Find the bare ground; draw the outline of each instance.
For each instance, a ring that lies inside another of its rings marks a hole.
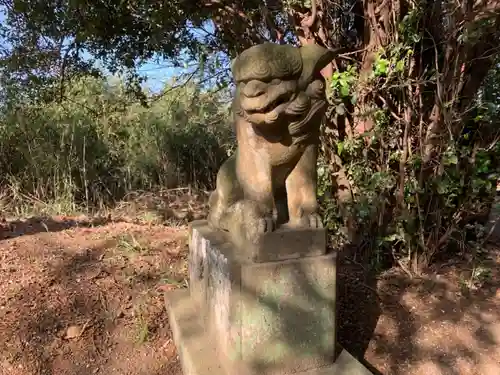
[[[78,219],[53,218],[44,220],[4,223],[0,229],[0,375],[54,375],[87,374],[176,375],[181,373],[162,298],[163,290],[183,286],[186,269],[187,241],[185,227],[108,222],[81,223]],[[497,247],[491,247],[482,267],[491,270],[489,275],[481,274],[475,269],[473,277],[470,262],[440,265],[436,276],[413,279],[395,269],[374,277],[360,265],[344,257],[339,264],[339,341],[352,353],[370,363],[375,370],[387,375],[500,375],[500,294],[499,289],[500,253]]]
[[[500,248],[491,245],[480,266],[475,267],[468,261],[435,265],[425,276],[412,279],[399,269],[391,269],[374,278],[370,278],[360,265],[341,262],[339,266],[340,278],[339,341],[358,358],[363,358],[381,374],[394,375],[500,375]]]
[[[0,375],[55,374],[59,375],[80,374],[132,374],[136,375],[181,374],[163,305],[162,288],[182,285],[185,273],[186,237],[184,228],[170,228],[162,226],[144,226],[126,223],[116,223],[90,228],[80,227],[51,232],[65,227],[56,221],[49,224],[35,223],[27,224],[26,231],[31,233],[0,241]],[[18,223],[17,231],[23,231]]]

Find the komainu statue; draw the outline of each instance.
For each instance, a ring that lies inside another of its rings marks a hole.
[[[336,56],[336,52],[317,45],[306,45],[301,47],[264,43],[245,50],[232,63],[232,72],[236,87],[233,103],[234,122],[238,146],[236,151],[221,167],[217,176],[216,188],[209,200],[210,211],[208,221],[211,226],[241,236],[250,241],[282,225],[294,228],[319,228],[323,225],[318,214],[316,166],[320,127],[326,109],[325,82],[320,72]]]

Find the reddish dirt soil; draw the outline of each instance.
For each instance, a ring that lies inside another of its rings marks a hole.
[[[17,223],[4,230],[0,246],[0,375],[72,375],[81,374],[132,375],[181,374],[164,307],[162,289],[181,286],[186,272],[186,228],[172,228],[161,226],[143,226],[126,223],[116,223],[92,228],[78,227],[64,229],[76,222],[50,220],[44,223]]]
[[[500,248],[490,245],[480,264],[475,270],[476,277],[471,277],[473,266],[467,261],[436,265],[420,278],[411,278],[399,269],[393,269],[371,278],[361,265],[351,263],[346,259],[339,261],[339,341],[357,357],[362,358],[373,367],[374,372],[389,375],[499,375],[500,369]],[[479,275],[481,270],[489,270],[487,274]]]
[[[185,227],[108,222],[82,223],[77,220],[47,219],[5,223],[0,230],[0,375],[67,375],[71,374],[142,375],[180,375],[181,371],[170,331],[162,296],[164,290],[183,286],[186,273],[187,240]],[[342,256],[339,266],[339,341],[355,356],[363,358],[383,375],[500,375],[500,251],[494,247],[489,249],[483,267],[491,270],[489,277],[471,277],[470,262],[440,265],[432,274],[437,276],[414,279],[395,269],[373,277],[364,267]],[[467,283],[475,288],[464,288]]]

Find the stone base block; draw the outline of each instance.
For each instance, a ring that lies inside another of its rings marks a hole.
[[[200,317],[200,307],[196,300],[191,297],[188,290],[183,289],[166,293],[166,300],[170,323],[182,365],[184,375],[246,375],[260,373],[264,373],[272,375],[278,375],[283,373],[281,369],[266,368],[264,363],[248,363],[236,369],[227,363],[228,359],[220,356],[216,348],[216,343],[212,336],[206,328],[203,321]],[[304,371],[293,371],[289,372],[298,375],[373,375],[370,371],[346,351],[343,349],[333,364]]]
[[[494,243],[500,243],[500,191],[497,190],[497,195],[493,204],[490,214],[488,223],[486,227],[486,233],[490,234],[490,241]]]
[[[256,363],[267,370],[255,369],[253,375],[267,375],[274,369],[284,375],[329,365],[335,361],[335,329],[336,253],[325,254],[325,246],[318,231],[302,230],[269,233],[262,254],[268,254],[266,258],[261,257],[259,262],[243,257],[240,249],[226,239],[223,233],[211,230],[204,221],[190,224],[189,282],[191,296],[198,305],[198,313],[205,329],[210,334],[220,356],[228,359],[229,372],[233,372],[242,363]],[[269,254],[280,254],[270,261]]]

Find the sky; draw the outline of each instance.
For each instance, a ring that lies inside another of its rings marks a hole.
[[[154,92],[158,92],[162,90],[166,82],[168,82],[171,78],[180,74],[183,72],[183,68],[174,68],[170,67],[168,62],[163,60],[157,61],[152,60],[147,62],[140,67],[139,72],[142,76],[147,76],[147,80],[144,85]],[[5,20],[5,15],[0,7],[0,24]],[[2,42],[0,39],[0,46],[2,46]]]
[[[158,92],[162,90],[166,82],[170,80],[174,76],[178,75],[182,73],[182,69],[177,69],[170,67],[165,67],[166,62],[157,63],[155,62],[148,62],[142,66],[139,70],[140,74],[149,77],[145,84],[150,90],[154,92]]]

